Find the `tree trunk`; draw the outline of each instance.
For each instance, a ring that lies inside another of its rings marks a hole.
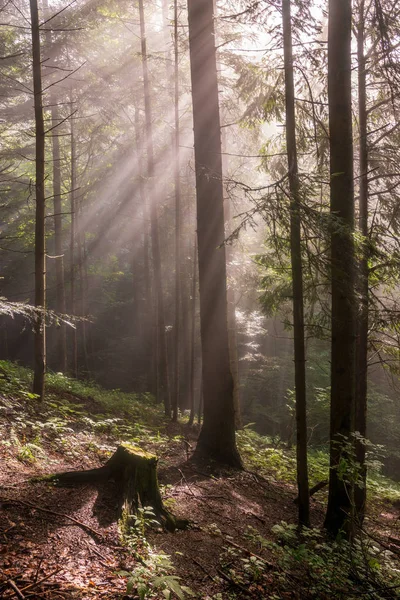
[[[191,314],[191,332],[190,355],[190,409],[189,426],[192,426],[194,422],[195,412],[194,386],[195,380],[195,356],[196,334],[196,304],[197,282],[197,237],[195,236],[193,259],[192,291]]]
[[[163,505],[158,483],[157,472],[157,457],[136,446],[124,443],[120,445],[103,467],[82,471],[73,471],[60,473],[44,478],[48,481],[53,481],[59,485],[94,484],[103,483],[111,479],[116,481],[119,495],[118,504],[120,517],[129,524],[132,515],[136,514],[139,507],[152,507],[156,518],[163,527],[170,531],[187,528],[188,521],[175,518]]]
[[[137,163],[139,198],[142,209],[143,227],[143,274],[144,272],[143,290],[145,301],[143,305],[144,310],[143,315],[136,315],[135,320],[139,321],[143,318],[142,331],[143,337],[141,340],[143,351],[145,370],[144,376],[146,384],[146,390],[156,395],[156,382],[157,378],[156,365],[154,358],[156,354],[156,347],[154,331],[154,324],[156,321],[153,298],[152,282],[150,264],[149,234],[150,212],[149,206],[144,187],[143,173],[144,173],[142,154],[142,137],[140,131],[139,109],[135,109],[135,120],[134,118]]]
[[[76,227],[76,243],[77,265],[79,277],[79,312],[81,317],[85,317],[86,313],[86,300],[85,287],[84,264],[82,233],[82,202],[80,197],[78,202],[75,203],[76,217],[75,221]],[[84,319],[82,322],[78,324],[80,331],[80,344],[83,356],[83,364],[86,377],[90,376],[87,346],[86,323]],[[70,119],[74,119],[73,115]]]
[[[240,430],[243,426],[241,414],[240,399],[240,380],[238,354],[237,339],[236,316],[235,289],[233,285],[229,284],[230,268],[232,271],[232,243],[225,245],[227,277],[228,282],[227,289],[227,308],[228,330],[228,336],[230,364],[234,387],[233,392],[236,430]],[[225,184],[224,189],[225,194],[224,203],[225,235],[227,238],[231,233],[231,206],[229,194],[226,193]],[[222,170],[223,178],[226,174],[228,170],[228,162],[229,158],[226,152],[226,128],[221,128]],[[217,13],[217,1],[213,0],[214,14],[214,18]],[[222,67],[217,61],[217,71],[221,71]],[[218,38],[215,44],[219,44]]]
[[[76,296],[75,255],[77,204],[76,199],[76,158],[75,135],[73,118],[71,118],[70,129],[70,160],[71,176],[70,205],[71,217],[70,240],[70,310],[72,315],[76,315]],[[78,377],[78,359],[77,336],[77,325],[71,329],[72,347],[72,372],[74,377]],[[72,115],[73,109],[73,97],[71,92],[70,107]]]
[[[60,121],[55,96],[51,95],[51,114],[52,140],[53,167],[54,223],[55,250],[56,288],[56,309],[58,313],[66,314],[66,303],[64,273],[64,260],[62,240],[62,213],[61,190],[61,163],[59,139],[56,128]],[[57,362],[61,371],[67,373],[67,341],[66,324],[61,322],[59,327],[58,348],[57,353],[58,357]]]
[[[175,369],[175,386],[173,400],[173,410],[172,415],[173,421],[177,421],[180,392],[180,374],[179,370],[180,360],[180,306],[181,284],[181,194],[180,171],[180,129],[179,106],[179,76],[178,53],[178,7],[177,0],[174,0],[174,108],[175,124],[174,147],[174,175],[175,197],[175,320],[174,335]]]
[[[35,219],[35,306],[41,311],[35,316],[34,333],[34,369],[33,392],[38,395],[40,402],[44,396],[44,387],[46,364],[46,342],[45,319],[44,311],[46,307],[46,268],[45,245],[45,191],[44,187],[45,173],[45,138],[42,91],[41,52],[39,18],[37,0],[30,0],[33,71],[34,105],[35,123],[35,164],[36,168],[35,179],[36,206]]]
[[[349,531],[348,519],[352,512],[353,488],[351,481],[346,481],[346,475],[339,473],[339,464],[347,465],[352,458],[346,453],[346,444],[352,444],[351,436],[354,430],[355,370],[355,305],[354,272],[355,258],[353,237],[354,227],[354,200],[351,78],[351,37],[352,15],[351,0],[329,0],[328,58],[328,91],[330,138],[331,232],[332,321],[331,366],[330,465],[329,495],[325,526],[331,534],[336,535],[342,529]]]
[[[194,132],[197,209],[197,221],[202,358],[204,397],[204,420],[196,451],[197,456],[205,456],[236,467],[241,467],[241,460],[236,446],[235,433],[235,420],[233,396],[233,380],[230,368],[227,321],[226,261],[224,242],[224,216],[220,124],[212,0],[188,0],[189,36]]]
[[[365,1],[361,0],[359,8],[359,20],[357,34],[358,75],[359,113],[359,167],[360,171],[359,182],[359,227],[363,240],[359,265],[359,292],[360,306],[358,318],[357,373],[355,415],[355,429],[364,439],[366,435],[367,413],[368,330],[369,313],[368,240],[369,235],[368,226],[368,145],[367,116],[366,67],[366,61],[364,53],[365,27]],[[356,517],[361,525],[364,517],[366,497],[366,480],[367,470],[365,462],[365,444],[356,439],[356,458],[360,467],[361,485],[356,485],[354,494]]]
[[[57,95],[52,86],[50,94],[50,99],[52,150],[53,182],[54,237],[55,266],[56,278],[56,311],[61,314],[66,314],[66,308],[65,281],[64,274],[64,261],[62,237],[62,212],[61,189],[61,162],[59,137],[57,128],[60,124],[59,110],[57,104]],[[66,323],[60,322],[57,339],[56,364],[58,369],[65,373],[67,372],[67,340]],[[51,53],[52,45],[52,35],[50,30],[46,30],[46,43],[49,54]],[[47,0],[43,0],[43,7],[47,18],[50,18],[48,4]]]
[[[227,290],[227,307],[228,329],[229,349],[230,363],[234,386],[233,396],[234,398],[235,422],[236,431],[243,427],[241,415],[240,402],[240,380],[238,354],[237,339],[235,290],[233,283],[229,284],[229,270],[232,269],[231,263],[232,261],[232,244],[225,245],[228,283]],[[225,234],[227,238],[231,233],[231,210],[230,197],[226,195],[224,202]],[[225,174],[228,166],[227,156],[222,155],[223,174]],[[226,143],[225,129],[222,129],[222,150],[225,151]]]
[[[158,389],[164,405],[166,415],[170,417],[171,407],[169,381],[167,348],[165,326],[165,319],[162,283],[161,260],[158,225],[157,202],[156,198],[150,197],[150,215],[151,235],[156,301],[158,353],[158,362],[159,384]],[[139,9],[141,44],[141,53],[143,73],[145,116],[145,131],[147,158],[147,176],[150,182],[154,180],[154,158],[151,103],[150,98],[150,87],[147,60],[147,49],[145,28],[143,0],[139,0]]]
[[[286,138],[290,195],[290,242],[292,277],[293,304],[294,359],[295,373],[296,445],[299,521],[300,525],[310,526],[309,503],[309,492],[307,454],[307,432],[305,346],[302,255],[301,244],[301,203],[298,170],[296,130],[295,103],[291,11],[290,0],[282,0],[283,35],[284,41],[286,127]]]
[[[197,419],[198,425],[201,425],[202,418],[203,416],[204,406],[203,385],[203,379],[201,376],[200,384],[199,399],[198,408]]]

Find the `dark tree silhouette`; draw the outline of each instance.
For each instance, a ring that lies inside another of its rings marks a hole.
[[[340,463],[350,459],[346,451],[346,444],[351,443],[351,435],[354,430],[355,373],[355,294],[354,271],[355,257],[353,237],[354,223],[353,147],[352,126],[351,67],[351,38],[352,16],[351,0],[329,0],[328,62],[328,99],[329,105],[331,213],[332,221],[331,252],[332,326],[331,359],[330,471],[328,506],[324,526],[335,536],[345,526],[352,509],[352,485],[338,469]]]
[[[308,526],[310,521],[309,512],[309,492],[307,458],[307,432],[305,346],[303,284],[301,238],[301,203],[298,170],[296,130],[295,101],[291,12],[291,5],[290,0],[282,0],[285,76],[286,138],[290,195],[290,239],[293,295],[294,360],[295,368],[296,433],[297,474],[299,519],[300,524]]]
[[[41,64],[41,47],[38,5],[36,0],[30,0],[32,48],[33,81],[34,95],[35,135],[35,162],[36,166],[35,181],[36,204],[35,221],[35,306],[44,311],[36,313],[34,331],[34,369],[33,392],[38,395],[39,399],[43,401],[46,364],[46,343],[44,310],[46,301],[45,278],[46,265],[45,256],[45,191],[44,187],[45,171],[45,137],[43,107],[43,98]]]
[[[235,420],[233,394],[233,379],[231,375],[228,342],[226,272],[225,247],[221,245],[224,239],[224,216],[219,105],[212,0],[188,0],[189,33],[194,131],[197,207],[197,220],[200,304],[204,407],[204,420],[197,447],[197,453],[239,468],[241,463],[235,440]]]

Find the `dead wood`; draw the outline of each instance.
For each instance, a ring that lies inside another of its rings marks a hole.
[[[116,482],[119,496],[118,500],[119,514],[125,524],[129,525],[132,515],[136,514],[139,507],[151,507],[157,519],[164,529],[171,531],[178,529],[183,529],[187,527],[188,521],[177,518],[164,508],[158,484],[157,471],[157,457],[136,446],[128,444],[121,444],[105,465],[99,468],[81,471],[75,471],[59,473],[44,479],[48,481],[52,481],[61,486],[87,483],[100,484],[112,479]]]
[[[252,593],[244,586],[238,582],[236,581],[222,570],[218,568],[217,571],[219,575],[233,587],[239,590],[243,594],[247,596],[252,596]]]
[[[14,504],[20,504],[28,507],[33,508],[42,512],[50,514],[67,519],[89,532],[102,539],[102,534],[84,523],[81,522],[67,514],[54,511],[27,501],[23,501],[19,499],[10,498],[0,496],[0,501],[7,503]]]
[[[57,569],[46,576],[35,582],[24,587],[21,591],[24,592],[39,586],[45,582],[53,576],[59,573],[63,570],[63,568],[59,568]]]
[[[318,483],[309,490],[309,497],[311,497],[316,493],[328,485],[328,480],[324,480]],[[294,500],[294,504],[298,504],[299,499],[297,496]]]
[[[7,580],[7,582],[10,588],[11,587],[17,596],[20,600],[25,600],[25,597],[14,581],[11,579]]]

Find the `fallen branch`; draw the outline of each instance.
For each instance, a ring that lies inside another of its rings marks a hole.
[[[215,581],[215,579],[207,570],[196,558],[192,557],[192,560],[194,563],[195,564],[200,567],[200,568],[211,581]]]
[[[101,560],[97,559],[99,563],[100,564],[104,567],[112,571],[113,572],[115,572],[115,567],[113,567],[106,562],[107,559],[94,547],[89,543],[87,541],[86,544],[89,550],[90,555],[91,555],[93,551]]]
[[[274,569],[280,568],[278,566],[268,561],[262,557],[256,554],[244,547],[243,547],[229,539],[222,536],[219,536],[223,541],[234,547],[251,556],[253,556],[264,563],[267,566]]]
[[[10,580],[7,580],[7,584],[11,587],[17,596],[20,600],[25,600],[25,596],[23,595],[21,591],[16,584],[12,579],[8,579]]]
[[[237,582],[223,571],[224,570],[218,569],[217,570],[217,571],[222,578],[228,582],[231,586],[236,588],[240,590],[243,594],[247,596],[251,596],[252,595],[250,591],[248,589],[238,582]]]
[[[311,497],[316,493],[328,485],[328,480],[324,480],[316,484],[316,485],[309,489],[309,497]],[[294,503],[298,505],[299,499],[298,495],[294,500]]]
[[[389,551],[398,556],[400,556],[400,549],[396,548],[393,544],[391,545],[386,544],[384,541],[367,531],[362,527],[358,526],[359,530],[365,535],[381,546],[384,549]]]
[[[53,576],[57,574],[63,570],[63,568],[58,568],[58,569],[52,572],[46,576],[39,580],[35,582],[24,587],[21,591],[25,592],[27,590],[31,589],[40,585],[45,582]]]
[[[94,535],[100,538],[104,538],[103,537],[102,533],[101,533],[71,516],[67,514],[54,511],[50,509],[45,508],[30,502],[12,498],[0,496],[0,501],[2,502],[14,504],[20,504],[40,511],[49,514],[70,520],[72,522],[76,525],[80,527]]]

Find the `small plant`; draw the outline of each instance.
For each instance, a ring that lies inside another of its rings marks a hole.
[[[17,459],[22,462],[31,463],[35,463],[38,458],[43,458],[44,454],[43,450],[37,444],[31,443],[26,443],[20,447],[17,455]]]
[[[250,581],[254,582],[258,582],[261,578],[264,572],[265,568],[265,562],[254,556],[250,556],[249,558],[240,559],[242,560],[244,570],[248,577]]]
[[[181,585],[180,578],[174,575],[174,566],[169,555],[162,553],[155,553],[145,536],[147,528],[153,525],[159,526],[152,507],[139,507],[136,515],[124,515],[120,522],[121,542],[129,548],[136,559],[139,563],[133,572],[120,571],[121,575],[128,577],[127,588],[128,595],[134,590],[136,590],[140,600],[144,600],[159,597],[160,592],[168,600],[175,598],[182,600],[188,596],[193,596],[192,591],[187,586]]]
[[[183,600],[188,596],[194,596],[193,592],[187,586],[181,585],[180,578],[173,574],[174,566],[169,556],[162,553],[159,554],[155,553],[148,547],[148,555],[146,559],[142,559],[142,564],[136,567],[133,573],[120,572],[129,577],[127,585],[127,593],[129,594],[136,590],[140,600],[144,600],[158,597],[160,591],[167,600],[174,598]]]
[[[149,507],[138,507],[136,515],[129,516],[133,519],[133,526],[141,537],[145,537],[146,528],[154,525],[159,526],[160,524],[156,518],[154,513],[153,508],[148,506]]]
[[[296,526],[282,522],[272,528],[280,543],[275,548],[275,554],[278,564],[281,568],[280,587],[283,591],[292,585],[292,576],[297,581],[304,581],[304,597],[317,600],[323,600],[333,598],[345,599],[367,597],[375,600],[386,597],[384,591],[392,586],[399,584],[398,574],[391,563],[388,556],[383,553],[366,538],[355,539],[352,544],[342,539],[332,542],[324,537],[324,533],[317,529],[311,529],[303,528],[298,536],[296,532]]]

